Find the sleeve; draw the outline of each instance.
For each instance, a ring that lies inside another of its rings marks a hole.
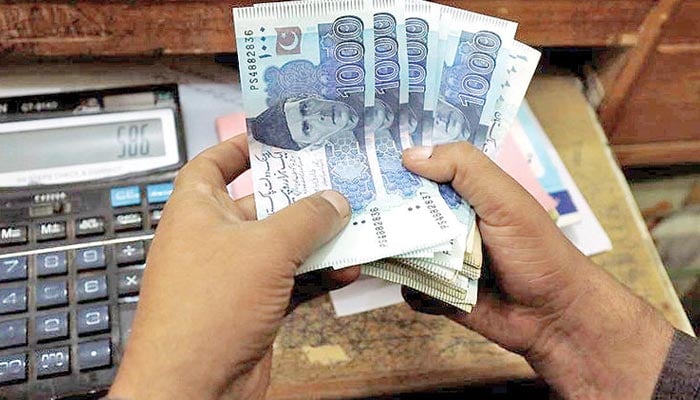
[[[656,385],[655,391],[653,399],[657,400],[668,399],[676,399],[680,400],[700,398],[700,341],[680,331],[675,331],[671,347]]]

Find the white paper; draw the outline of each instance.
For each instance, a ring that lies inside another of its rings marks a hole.
[[[355,282],[343,288],[330,292],[331,300],[337,317],[342,317],[365,312],[380,308],[402,303],[404,301],[401,292],[401,286],[378,279],[362,276]]]

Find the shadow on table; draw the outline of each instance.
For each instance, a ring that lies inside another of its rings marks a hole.
[[[390,395],[372,398],[373,399],[382,399],[421,400],[425,399],[436,400],[461,400],[465,399],[494,400],[521,399],[552,399],[557,397],[543,381],[524,380],[526,381],[516,381],[500,384],[493,384],[480,386],[471,386],[459,388],[445,388],[428,392],[409,393]]]

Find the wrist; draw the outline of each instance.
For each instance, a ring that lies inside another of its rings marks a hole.
[[[600,268],[589,262],[589,266],[583,268],[581,281],[570,304],[557,318],[542,330],[542,334],[530,351],[525,355],[533,368],[561,394],[567,398],[648,398],[652,395],[656,381],[661,370],[672,339],[673,329],[655,309],[633,294]]]

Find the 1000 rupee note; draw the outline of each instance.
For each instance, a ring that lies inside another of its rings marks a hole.
[[[444,49],[441,73],[439,77],[437,97],[429,101],[434,101],[433,112],[429,114],[433,121],[431,136],[432,145],[460,141],[476,142],[480,134],[485,135],[493,121],[490,116],[496,114],[494,109],[499,93],[507,54],[512,46],[517,24],[507,21],[449,7],[443,7],[441,17],[444,28],[442,32]],[[429,262],[459,271],[462,267],[468,232],[468,228],[452,241],[452,248],[447,251],[435,252],[435,257]],[[442,184],[440,188],[440,193],[462,224],[469,227],[475,222],[474,210],[447,184]],[[417,264],[426,265],[422,260],[416,259]]]
[[[338,190],[349,199],[353,213],[351,223],[333,240],[308,259],[298,273],[331,266],[340,267],[366,262],[447,242],[464,228],[456,220],[440,197],[434,184],[424,180],[412,196],[387,198],[380,171],[369,162],[365,124],[365,105],[368,94],[366,82],[374,83],[373,12],[364,1],[342,1],[305,3],[274,7],[234,9],[234,14],[242,87],[246,112],[256,208],[259,218],[263,218],[313,193],[328,189]],[[425,235],[413,235],[418,230]]]

